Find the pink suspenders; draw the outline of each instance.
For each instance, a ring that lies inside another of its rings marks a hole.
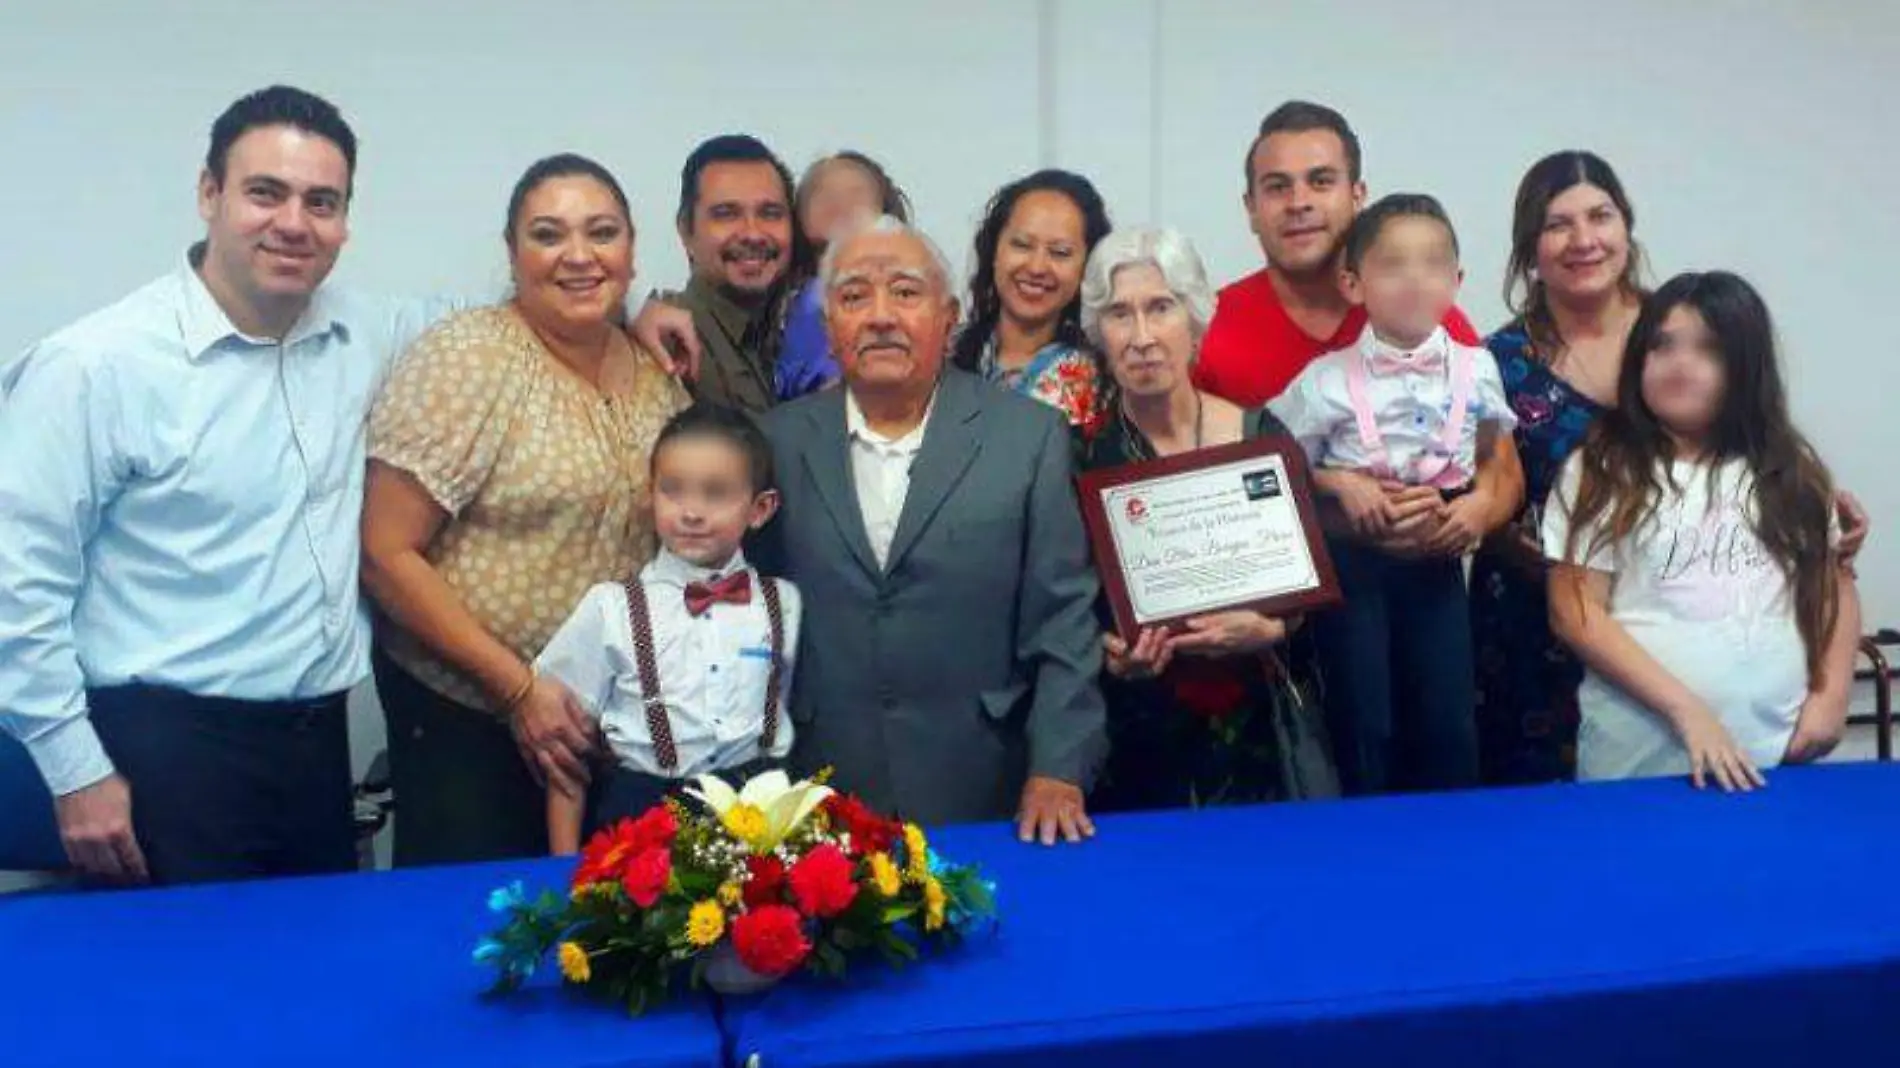
[[[646,722],[659,766],[663,771],[672,772],[678,768],[678,755],[659,679],[649,604],[642,583],[636,578],[623,584],[626,592]],[[758,584],[768,616],[770,652],[763,727],[760,743],[762,756],[769,755],[775,743],[780,714],[784,635],[782,604],[776,582],[761,576]]]
[[[1475,374],[1475,361],[1467,348],[1453,344],[1450,357],[1451,405],[1431,453],[1417,458],[1408,472],[1417,483],[1448,489],[1459,487],[1473,476],[1455,461],[1467,418]],[[1369,395],[1367,358],[1356,349],[1346,367],[1348,392],[1361,442],[1371,461],[1372,470],[1381,477],[1404,478],[1407,474],[1392,469]]]

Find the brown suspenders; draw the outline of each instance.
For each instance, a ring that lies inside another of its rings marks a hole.
[[[663,771],[672,772],[678,768],[678,754],[660,684],[649,604],[642,584],[637,578],[624,583],[646,722],[659,766]],[[768,614],[770,654],[760,755],[768,756],[775,743],[780,712],[784,657],[783,616],[781,600],[776,583],[761,576],[758,585]]]

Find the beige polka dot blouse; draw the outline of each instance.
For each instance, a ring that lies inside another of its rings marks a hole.
[[[650,513],[643,506],[651,447],[664,423],[688,402],[684,389],[651,356],[631,350],[617,333],[615,366],[633,368],[624,386],[604,391],[580,379],[549,353],[510,304],[459,312],[420,338],[398,361],[370,419],[369,456],[412,475],[450,516],[424,554],[487,631],[527,661],[537,654],[593,584],[633,576],[655,553]],[[440,695],[477,709],[494,710],[482,688],[392,624],[381,637],[391,658]]]

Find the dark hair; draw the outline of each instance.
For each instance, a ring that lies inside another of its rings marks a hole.
[[[764,433],[750,416],[733,408],[701,401],[674,415],[660,430],[650,452],[650,474],[657,471],[660,455],[668,443],[684,438],[705,438],[721,441],[737,449],[745,458],[753,494],[765,492],[776,487],[772,448]]]
[[[1506,268],[1503,297],[1507,307],[1524,325],[1534,358],[1547,361],[1563,350],[1564,343],[1551,312],[1543,282],[1536,277],[1537,252],[1551,202],[1570,189],[1587,184],[1603,189],[1622,216],[1629,236],[1629,257],[1621,282],[1628,295],[1644,297],[1642,252],[1634,237],[1636,214],[1621,182],[1609,164],[1595,153],[1570,149],[1547,156],[1532,165],[1520,181],[1514,206],[1511,249]]]
[[[1460,253],[1456,231],[1441,203],[1433,196],[1410,193],[1394,193],[1381,198],[1360,212],[1355,218],[1344,239],[1344,266],[1347,271],[1357,272],[1365,254],[1374,246],[1387,224],[1401,218],[1422,218],[1436,221],[1444,227],[1451,241],[1454,258]]]
[[[1001,321],[1002,305],[995,277],[995,260],[1003,231],[1018,202],[1029,193],[1041,191],[1057,192],[1073,202],[1084,218],[1084,259],[1112,228],[1103,197],[1086,177],[1065,170],[1043,169],[1005,185],[990,200],[974,239],[972,273],[969,285],[970,315],[956,337],[952,357],[954,365],[968,371],[978,371],[984,349]],[[1080,323],[1080,292],[1059,314],[1056,339],[1077,346],[1087,345]]]
[[[1361,180],[1363,164],[1362,148],[1358,137],[1342,114],[1327,106],[1300,100],[1290,100],[1273,109],[1260,123],[1256,137],[1249,146],[1244,162],[1247,193],[1251,194],[1255,180],[1253,160],[1259,146],[1274,134],[1307,132],[1321,130],[1333,132],[1341,140],[1347,158],[1349,182],[1356,183]]]
[[[344,191],[347,197],[352,191],[357,158],[357,142],[354,133],[333,104],[307,91],[283,85],[274,85],[246,95],[229,105],[212,125],[204,166],[220,188],[225,180],[229,153],[233,144],[250,130],[275,126],[289,126],[333,142],[344,157],[349,174],[349,187]]]
[[[1740,276],[1721,271],[1678,275],[1645,301],[1627,343],[1618,380],[1618,404],[1597,418],[1578,453],[1581,473],[1565,556],[1578,560],[1582,532],[1597,527],[1590,553],[1631,536],[1654,512],[1660,498],[1674,448],[1666,429],[1642,398],[1644,368],[1665,320],[1678,306],[1696,310],[1716,339],[1725,381],[1721,404],[1705,444],[1710,460],[1743,459],[1754,478],[1752,524],[1765,550],[1783,572],[1792,591],[1794,615],[1805,646],[1810,678],[1820,679],[1823,654],[1831,636],[1840,594],[1830,533],[1833,493],[1830,475],[1810,443],[1791,425],[1770,316],[1759,294]]]
[[[516,244],[515,230],[526,198],[543,184],[555,178],[579,176],[593,179],[605,187],[613,197],[626,219],[631,222],[630,203],[616,178],[602,165],[586,157],[572,153],[562,153],[538,160],[527,168],[518,180],[510,195],[504,229],[504,239],[511,252]]]
[[[758,162],[769,163],[780,176],[788,212],[794,199],[794,182],[789,168],[764,144],[753,136],[742,134],[725,134],[708,139],[695,148],[682,167],[677,221],[680,226],[690,231],[700,191],[700,182],[704,171],[713,164]],[[794,221],[794,242],[800,240]]]

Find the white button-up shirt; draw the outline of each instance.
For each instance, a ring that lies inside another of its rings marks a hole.
[[[872,430],[854,396],[846,388],[846,418],[853,478],[870,545],[880,568],[887,565],[888,557],[908,492],[912,467],[922,446],[930,415],[929,405],[917,426],[899,438],[887,438]]]
[[[367,412],[391,359],[452,304],[371,299],[325,286],[282,342],[240,334],[189,264],[51,336],[0,372],[0,636],[0,726],[24,743],[56,796],[104,779],[113,769],[87,718],[86,689],[134,682],[244,700],[295,700],[347,691],[368,672],[369,625],[358,584]]]
[[[686,608],[685,589],[690,582],[711,582],[749,567],[741,553],[717,570],[696,567],[664,549],[639,575],[648,600],[657,675],[679,763],[670,771],[659,767],[648,724],[626,591],[619,583],[594,585],[536,659],[539,672],[566,685],[597,720],[620,766],[651,776],[681,778],[733,768],[760,757],[771,656],[769,617],[759,584],[774,581],[781,601],[784,666],[780,681],[778,724],[770,756],[782,758],[791,751],[790,696],[801,614],[800,594],[790,582],[764,579],[753,571],[749,604],[714,603],[697,618]]]
[[[1283,394],[1268,403],[1269,410],[1284,423],[1314,463],[1333,468],[1366,469],[1372,462],[1360,434],[1348,383],[1349,363],[1359,361],[1402,366],[1424,355],[1432,361],[1433,370],[1368,371],[1366,393],[1392,469],[1405,472],[1417,458],[1435,450],[1452,408],[1452,366],[1460,351],[1474,362],[1465,419],[1453,458],[1465,472],[1475,471],[1477,446],[1482,423],[1495,423],[1498,433],[1510,433],[1517,420],[1505,396],[1496,361],[1487,349],[1460,345],[1440,326],[1419,349],[1408,353],[1382,342],[1368,326],[1356,344],[1321,356],[1308,365]]]

